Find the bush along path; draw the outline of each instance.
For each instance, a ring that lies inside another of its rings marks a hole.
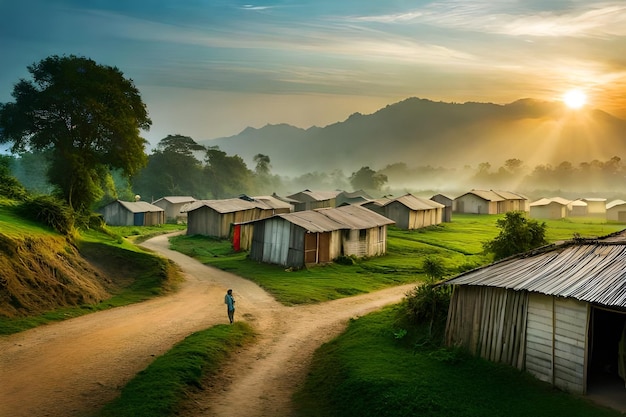
[[[91,415],[118,396],[122,387],[155,359],[191,333],[228,322],[224,298],[227,289],[232,288],[237,302],[235,320],[244,321],[251,325],[257,334],[257,340],[254,344],[234,349],[228,364],[200,390],[190,394],[179,415],[184,417],[203,416],[291,416],[290,396],[302,385],[313,353],[319,346],[341,332],[349,319],[360,316],[402,300],[415,284],[400,286],[373,293],[312,305],[286,307],[276,301],[253,282],[208,266],[168,248],[168,234],[145,241],[142,245],[171,259],[181,267],[186,279],[178,292],[142,303],[91,314],[0,338],[0,416],[23,416],[74,417]]]

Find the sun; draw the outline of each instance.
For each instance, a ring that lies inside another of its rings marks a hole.
[[[585,105],[587,101],[587,97],[585,93],[581,90],[577,89],[573,89],[566,92],[563,96],[563,101],[568,108],[575,109],[580,109]]]

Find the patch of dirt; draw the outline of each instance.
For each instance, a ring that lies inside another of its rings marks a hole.
[[[230,363],[217,375],[203,382],[205,389],[190,393],[181,413],[181,417],[218,416],[275,417],[292,416],[291,395],[302,385],[314,350],[341,332],[350,318],[357,317],[401,300],[414,284],[315,305],[288,307],[281,305],[255,284],[235,275],[206,266],[189,257],[168,249],[168,234],[145,241],[142,246],[163,254],[181,267],[186,279],[176,293],[138,304],[96,313],[0,338],[0,416],[23,417],[41,416],[54,417],[87,417],[120,394],[121,388],[156,357],[164,353],[191,333],[228,321],[223,298],[227,288],[232,288],[237,302],[236,320],[248,321],[259,334],[257,343],[234,351]]]

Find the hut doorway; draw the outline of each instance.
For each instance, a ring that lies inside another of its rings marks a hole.
[[[587,395],[618,410],[626,411],[626,385],[624,372],[619,369],[624,366],[624,349],[619,345],[625,331],[626,321],[626,311],[611,310],[598,307],[591,307],[591,313],[589,331],[589,351],[587,375]]]

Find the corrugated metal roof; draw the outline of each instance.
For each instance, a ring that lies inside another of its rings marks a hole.
[[[445,205],[429,199],[421,198],[411,194],[406,194],[402,196],[388,202],[383,205],[387,205],[395,201],[403,205],[412,210],[428,210],[436,208],[445,208]]]
[[[129,211],[133,213],[157,212],[165,211],[160,207],[154,205],[143,201],[132,202],[128,202],[119,200],[116,201]]]
[[[583,301],[614,307],[626,307],[626,242],[623,235],[610,240],[600,241],[593,243],[568,243],[553,247],[549,250],[537,251],[504,260],[482,268],[467,272],[446,281],[445,284],[499,287],[514,290],[523,290],[561,297],[569,297]]]
[[[255,196],[251,198],[262,202],[269,207],[275,209],[291,209],[293,206],[289,203],[272,196]]]
[[[561,204],[564,205],[568,205],[573,201],[560,197],[551,197],[550,200]]]
[[[457,198],[463,197],[463,196],[471,194],[475,195],[484,200],[489,201],[504,201],[505,199],[491,190],[473,190],[469,192],[468,192]]]
[[[323,201],[330,200],[337,197],[340,191],[312,191],[308,189],[288,196],[286,197],[297,200],[299,194],[303,194],[309,196],[312,200],[319,201]]]
[[[334,231],[348,228],[346,226],[333,220],[317,211],[311,210],[307,210],[303,211],[276,215],[272,217],[280,217],[303,228],[308,231],[314,233],[320,233]]]
[[[349,205],[341,207],[321,209],[315,210],[333,220],[346,226],[351,229],[356,230],[367,229],[380,226],[394,224],[394,221],[373,211],[358,205]]]
[[[614,200],[606,204],[606,209],[610,209],[614,207],[626,204],[626,201],[618,199],[616,200]]]
[[[153,202],[153,204],[158,202],[162,200],[164,200],[173,204],[184,203],[188,203],[196,201],[197,200],[193,197],[189,196],[167,196],[159,199]]]
[[[249,201],[238,198],[229,198],[231,199],[209,200],[199,200],[189,205],[184,211],[189,212],[205,206],[210,208],[220,213],[229,213],[239,211],[249,210],[257,208],[266,210],[271,209],[268,205],[261,201]]]
[[[533,202],[532,201],[529,205],[532,207],[539,206],[545,206],[554,203],[559,204],[565,206],[567,206],[571,201],[563,199],[564,198],[555,197],[553,198],[542,198]]]
[[[528,199],[520,194],[508,191],[498,190],[491,190],[495,193],[505,199],[510,200],[523,200]]]
[[[542,198],[538,200],[530,203],[529,206],[531,207],[544,206],[554,203],[552,202],[555,202],[550,199],[546,198]]]

